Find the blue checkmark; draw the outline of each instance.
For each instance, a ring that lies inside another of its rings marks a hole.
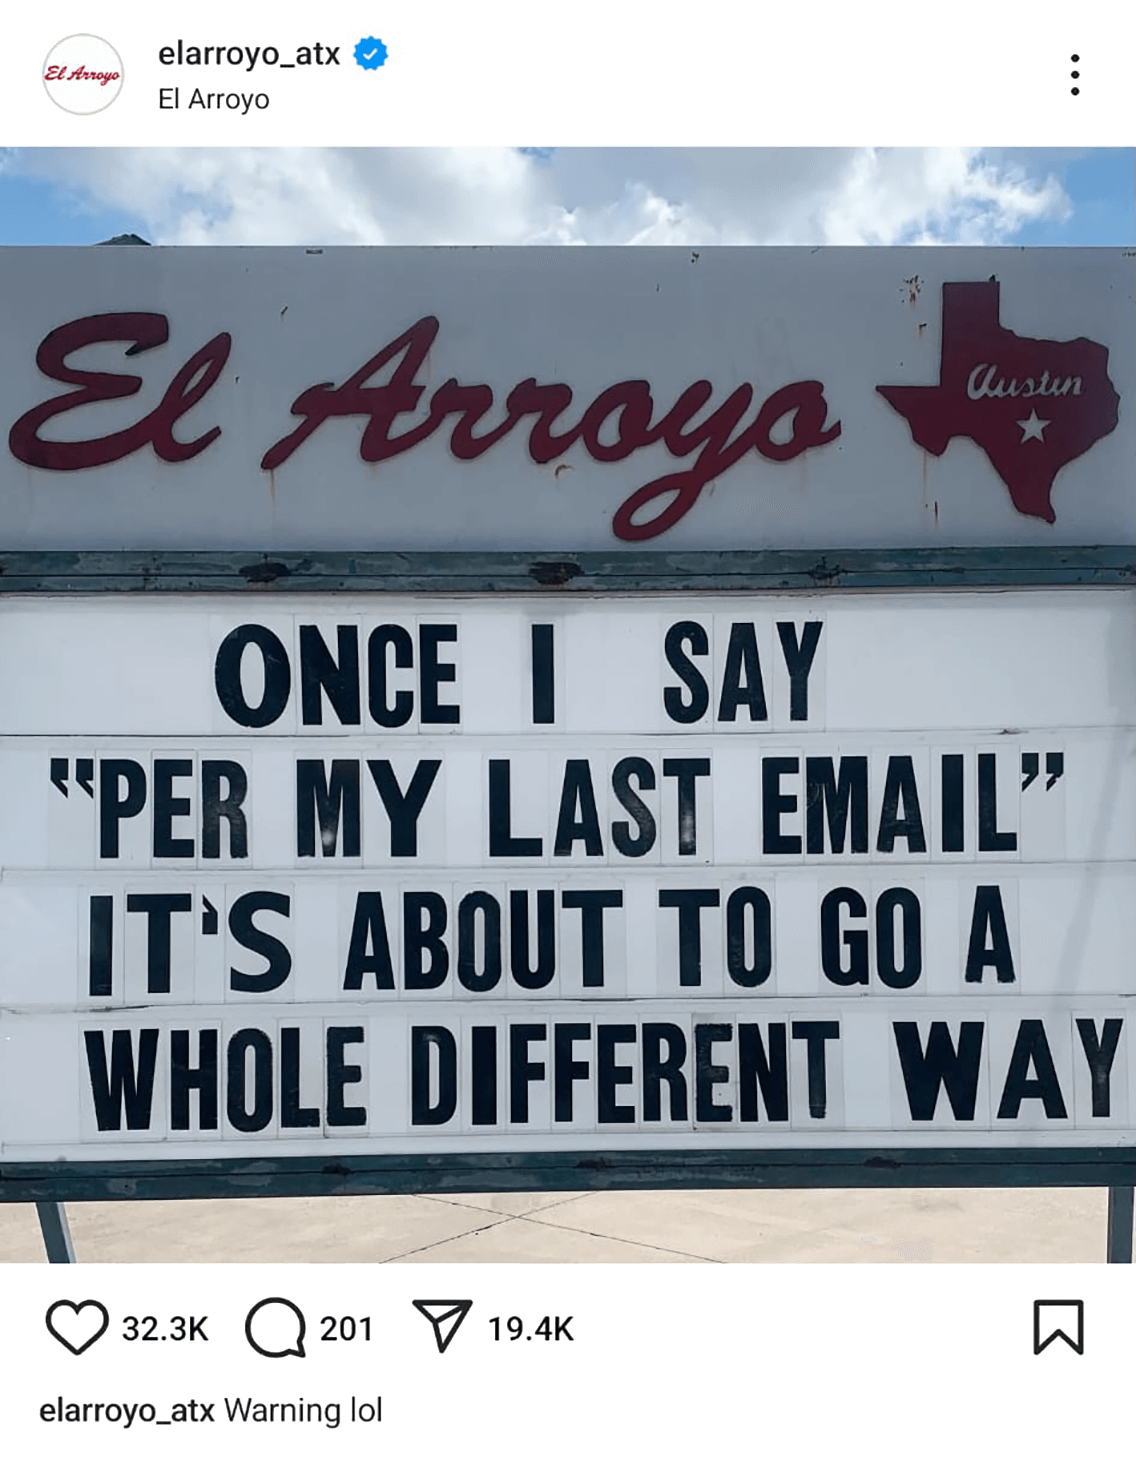
[[[358,42],[354,49],[354,55],[357,65],[366,70],[376,70],[384,65],[388,55],[388,51],[385,45],[379,39],[372,37],[365,37]]]

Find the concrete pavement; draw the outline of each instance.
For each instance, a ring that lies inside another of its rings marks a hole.
[[[77,1257],[86,1263],[366,1262],[475,1263],[797,1262],[806,1263],[1091,1263],[1105,1260],[1107,1196],[1105,1189],[1024,1190],[702,1191],[658,1193],[505,1194],[262,1200],[92,1203],[67,1206]],[[0,1262],[37,1262],[45,1259],[34,1205],[0,1204]]]

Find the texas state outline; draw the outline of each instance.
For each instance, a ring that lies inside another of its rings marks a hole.
[[[952,438],[967,437],[981,448],[1008,490],[1016,510],[1052,523],[1057,519],[1050,497],[1057,473],[1117,427],[1119,397],[1107,372],[1108,348],[1084,337],[1062,342],[1020,336],[1000,324],[1000,285],[995,278],[982,282],[947,282],[942,287],[942,344],[939,383],[933,386],[880,385],[876,389],[908,422],[914,441],[928,452],[941,457]]]

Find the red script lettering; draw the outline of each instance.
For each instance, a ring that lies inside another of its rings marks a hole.
[[[8,443],[14,456],[26,465],[55,470],[76,470],[113,463],[151,442],[159,459],[177,463],[197,456],[222,433],[218,426],[186,444],[174,438],[173,427],[213,386],[227,361],[231,347],[231,335],[223,332],[209,340],[175,375],[157,408],[135,424],[101,438],[71,441],[41,439],[39,431],[50,419],[87,404],[134,396],[142,386],[142,377],[80,369],[68,365],[67,358],[73,352],[96,343],[129,342],[125,356],[135,356],[169,340],[168,318],[157,313],[107,313],[78,319],[52,331],[40,345],[35,359],[42,373],[58,381],[78,385],[78,390],[46,401],[22,416],[11,429]]]
[[[529,377],[506,395],[504,419],[479,435],[473,432],[494,405],[494,391],[486,384],[462,385],[450,378],[432,394],[424,420],[400,434],[392,434],[395,419],[416,409],[426,389],[415,380],[439,332],[438,318],[427,315],[375,355],[341,386],[319,383],[299,394],[290,411],[304,421],[269,449],[261,461],[264,470],[278,469],[327,419],[366,415],[360,457],[373,464],[407,452],[433,435],[448,417],[458,417],[450,433],[450,451],[460,460],[474,460],[508,435],[525,418],[536,419],[529,429],[528,453],[540,465],[563,456],[579,439],[593,460],[614,462],[660,440],[676,459],[698,454],[692,466],[648,482],[625,500],[613,518],[613,530],[621,540],[647,540],[671,528],[690,511],[707,485],[753,449],[769,460],[784,461],[835,439],[841,432],[840,421],[824,429],[828,409],[820,381],[790,383],[765,400],[749,427],[739,427],[755,396],[752,386],[745,383],[695,427],[690,422],[713,398],[713,384],[701,379],[685,390],[670,410],[652,424],[654,405],[648,381],[621,381],[597,395],[575,426],[554,431],[555,422],[572,406],[573,390],[564,383],[540,384]],[[375,372],[394,365],[385,385],[366,385]],[[774,441],[773,427],[788,418],[791,436]],[[635,516],[661,499],[664,503],[645,520]]]

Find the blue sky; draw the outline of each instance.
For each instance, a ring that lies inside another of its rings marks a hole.
[[[1036,155],[1039,165],[1055,167],[1073,206],[1073,214],[1063,222],[1041,220],[1026,224],[1015,242],[1025,245],[1136,245],[1136,149],[1115,149],[1069,150],[1067,154],[1051,151]]]
[[[131,231],[155,243],[797,243],[965,243],[1116,246],[1136,244],[1136,150],[793,149],[673,150],[433,149],[429,150],[43,149],[0,151],[0,244],[86,244]]]
[[[91,207],[83,197],[52,182],[34,177],[8,175],[0,177],[0,243],[7,245],[70,245],[87,244],[113,234],[137,230],[139,222],[120,209]]]

